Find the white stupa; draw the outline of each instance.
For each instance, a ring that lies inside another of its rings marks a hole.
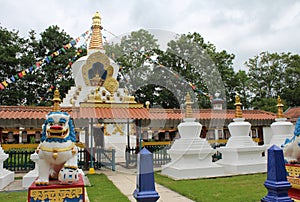
[[[269,146],[267,147],[269,147],[275,144],[276,145],[279,147],[281,147],[282,143],[283,145],[285,141],[288,137],[290,139],[293,135],[293,124],[286,120],[288,119],[283,116],[283,105],[279,96],[278,97],[278,101],[277,106],[278,108],[277,117],[273,123],[271,125],[272,135]]]
[[[75,86],[71,87],[60,106],[65,107],[75,107],[106,108],[142,108],[143,105],[136,102],[134,97],[129,95],[127,88],[119,88],[119,84],[117,80],[117,76],[119,71],[119,65],[106,55],[103,46],[101,29],[102,31],[101,19],[100,15],[97,11],[95,15],[92,19],[92,33],[87,55],[80,58],[72,65],[72,72],[75,82]],[[125,155],[127,128],[128,120],[121,120],[116,117],[114,118],[116,119],[104,120],[101,126],[94,124],[94,128],[104,127],[105,131],[99,135],[104,135],[104,144],[106,148],[114,148],[116,151],[116,156],[125,159]],[[136,137],[130,134],[131,143],[135,145]],[[102,119],[101,115],[98,119]],[[80,122],[76,124],[80,126]],[[84,127],[84,125],[78,127]]]
[[[251,126],[250,122],[245,122],[242,116],[241,104],[239,96],[236,96],[236,104],[235,102],[236,110],[235,119],[233,119],[234,122],[230,123],[228,126],[231,136],[228,141],[225,147],[222,147],[218,149],[222,154],[222,159],[216,162],[223,166],[226,174],[245,174],[252,173],[267,172],[267,163],[266,158],[261,155],[265,151],[265,146],[258,146],[252,139],[249,135]]]
[[[202,125],[193,118],[190,95],[187,93],[186,100],[186,112],[185,117],[183,122],[178,125],[179,134],[181,138],[176,140],[168,151],[171,157],[171,162],[166,165],[162,166],[162,174],[175,179],[191,179],[211,177],[222,176],[224,175],[223,167],[212,162],[212,155],[216,152],[210,145],[205,138],[200,138],[201,128],[202,130]]]
[[[7,186],[9,184],[14,181],[14,172],[8,170],[3,168],[3,162],[8,158],[8,154],[5,154],[0,144],[0,190]]]

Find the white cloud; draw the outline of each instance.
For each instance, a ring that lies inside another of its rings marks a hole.
[[[96,1],[92,0],[81,1],[77,0],[54,0],[48,1],[28,0],[24,1],[14,0],[0,0],[0,25],[9,29],[19,30],[22,35],[26,35],[32,29],[39,33],[43,31],[51,25],[57,25],[63,29],[69,34],[74,37],[80,36],[84,32],[90,28],[92,20],[91,19],[95,12],[99,11],[101,15],[104,28],[117,35],[137,30],[141,28],[148,29],[153,28],[178,33],[198,32],[203,36],[205,40],[214,44],[218,50],[225,49],[227,52],[236,54],[234,68],[239,69],[245,61],[263,51],[278,52],[287,52],[300,53],[300,42],[299,38],[300,28],[300,2],[293,0],[266,0],[262,1],[258,0],[247,1],[241,0],[228,0],[224,1],[210,0],[200,1],[196,0],[178,1],[172,1],[162,0],[158,1],[142,0],[121,1],[113,0],[109,1],[99,0]],[[108,32],[102,32],[108,38],[114,37]]]

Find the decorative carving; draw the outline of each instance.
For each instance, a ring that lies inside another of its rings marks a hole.
[[[113,73],[114,70],[112,66],[110,65],[107,69],[107,78],[104,83],[104,87],[110,92],[111,96],[110,101],[113,101],[114,93],[119,88],[119,84],[117,80],[112,77]]]
[[[83,195],[83,191],[81,187],[75,188],[69,188],[51,189],[44,189],[34,190],[30,190],[30,197],[34,199],[34,201],[45,201],[46,199],[50,201],[60,202],[64,202],[66,198],[73,199],[75,198],[79,198]]]
[[[92,68],[95,63],[100,64],[101,68],[103,64],[103,70],[107,70],[108,66],[110,66],[110,62],[108,57],[104,54],[98,51],[98,52],[93,53],[87,58],[86,62],[83,66],[82,69],[82,73],[84,80],[84,81],[87,86],[91,86],[92,85],[90,79],[93,79],[92,82],[95,86],[95,83],[94,83],[97,79],[98,78],[94,78],[97,77],[96,73],[98,72],[98,77],[101,78],[102,75],[99,75],[99,72],[97,70],[93,78],[89,78],[89,70],[93,69]],[[98,82],[102,81],[99,79],[98,79]],[[91,75],[91,70],[90,72],[90,77]]]

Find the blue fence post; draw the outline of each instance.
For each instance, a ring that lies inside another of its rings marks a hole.
[[[112,149],[112,163],[111,161],[112,167],[112,171],[115,171],[116,170],[115,165],[115,149]]]
[[[268,149],[268,168],[267,179],[264,184],[267,189],[268,189],[268,193],[261,201],[265,202],[274,201],[290,202],[294,201],[288,196],[288,191],[292,185],[287,181],[286,174],[285,164],[284,160],[283,153],[282,149],[275,145],[274,145]]]
[[[137,164],[138,168],[137,177],[136,188],[133,194],[134,198],[139,202],[154,202],[158,200],[160,196],[158,194],[155,189],[154,175],[153,166],[153,155],[145,148],[144,148],[139,152],[138,157]]]

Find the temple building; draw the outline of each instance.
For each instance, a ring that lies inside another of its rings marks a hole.
[[[124,156],[125,147],[138,146],[147,142],[156,142],[167,141],[171,142],[179,136],[177,129],[178,125],[185,116],[185,112],[178,109],[167,109],[149,108],[148,104],[136,102],[134,97],[130,95],[128,89],[124,88],[120,88],[117,79],[119,68],[118,64],[106,55],[103,46],[101,29],[102,31],[101,18],[98,11],[92,19],[92,34],[88,49],[87,55],[80,58],[72,65],[72,71],[75,82],[75,86],[71,87],[67,94],[60,104],[60,109],[69,113],[73,119],[76,128],[78,141],[82,142],[88,147],[92,144],[109,148],[115,147],[117,151],[117,156]],[[38,143],[40,139],[41,128],[46,116],[52,109],[52,107],[14,106],[0,106],[0,139],[2,146],[6,144],[21,143]],[[212,101],[213,109],[205,109],[193,110],[193,117],[203,125],[201,136],[206,137],[213,146],[225,144],[230,135],[227,125],[231,122],[235,115],[235,110],[227,110],[222,108],[224,101],[219,98]],[[254,140],[260,144],[264,144],[264,136],[271,135],[270,125],[276,119],[276,114],[260,110],[243,110],[244,119],[252,124],[251,135]],[[58,88],[55,92],[60,93]]]

